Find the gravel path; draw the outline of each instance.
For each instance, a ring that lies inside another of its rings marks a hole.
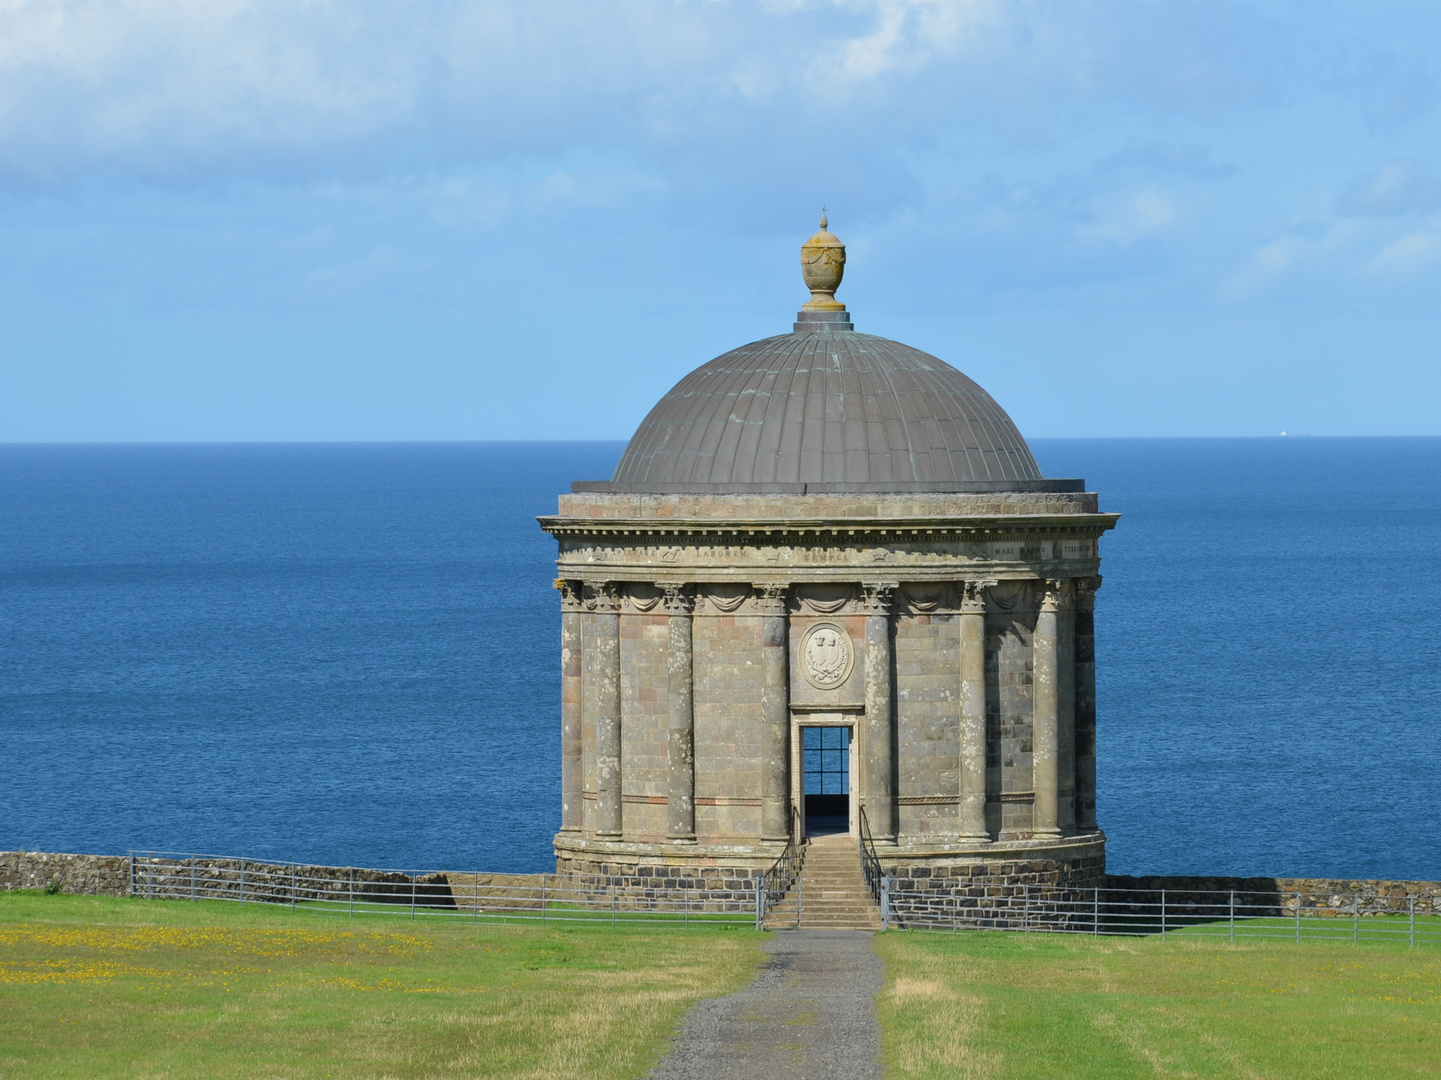
[[[882,984],[882,965],[872,948],[872,934],[858,931],[803,930],[778,932],[764,947],[772,957],[749,987],[729,996],[700,1002],[688,1016],[669,1053],[650,1075],[650,1080],[880,1080],[878,1027],[874,1002]]]

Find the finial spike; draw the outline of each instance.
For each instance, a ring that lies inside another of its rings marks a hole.
[[[823,205],[822,210],[822,214],[819,223],[820,230],[828,230],[828,222],[826,214],[826,209]]]

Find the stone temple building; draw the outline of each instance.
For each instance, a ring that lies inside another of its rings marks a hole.
[[[541,526],[558,540],[562,628],[562,826],[554,841],[558,872],[593,881],[737,878],[766,870],[792,837],[866,833],[885,872],[928,887],[1038,881],[1083,887],[1101,883],[1105,839],[1096,821],[1093,599],[1099,583],[1098,539],[1116,523],[1079,479],[1045,479],[1013,420],[983,388],[940,359],[895,341],[858,332],[835,292],[842,279],[846,249],[823,221],[802,249],[802,271],[810,293],[790,332],[745,345],[695,368],[660,400],[634,433],[610,481],[578,482]]]

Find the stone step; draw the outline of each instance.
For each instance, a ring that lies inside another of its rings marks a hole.
[[[802,865],[797,888],[793,887],[782,900],[769,908],[765,922],[768,927],[782,929],[796,926],[798,908],[800,927],[867,930],[872,931],[880,929],[879,911],[866,885],[855,839],[846,835],[809,841],[802,853]]]

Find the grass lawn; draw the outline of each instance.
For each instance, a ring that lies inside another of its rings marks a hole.
[[[1227,943],[1181,934],[1162,940],[971,932],[958,934],[892,933],[877,935],[876,946],[888,968],[879,1008],[891,1080],[918,1078],[1068,1078],[1190,1077],[1304,1080],[1441,1076],[1441,948],[1328,943]]]
[[[749,980],[762,959],[755,930],[706,927],[476,925],[460,920],[389,915],[350,919],[266,906],[0,893],[0,1077],[242,1077],[246,1078],[387,1077],[623,1078],[644,1075],[687,1008],[701,997],[728,992]]]

